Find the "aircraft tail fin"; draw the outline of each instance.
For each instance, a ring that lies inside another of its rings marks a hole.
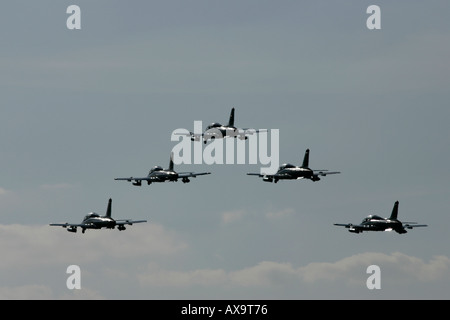
[[[397,220],[398,211],[399,201],[396,201],[393,208],[390,218],[390,220]]]
[[[112,204],[112,200],[110,197],[108,204],[106,213],[106,217],[111,217],[111,210]]]
[[[302,168],[309,168],[309,154],[310,150],[308,148],[305,153],[302,165]]]
[[[230,127],[234,127],[234,116],[235,110],[234,106],[231,110],[229,121],[228,126]]]
[[[170,158],[169,166],[168,170],[171,171],[175,170],[174,169],[173,154],[173,153],[172,151]]]

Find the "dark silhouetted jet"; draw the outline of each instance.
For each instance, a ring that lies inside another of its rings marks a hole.
[[[171,155],[168,169],[164,169],[160,166],[156,166],[151,169],[149,173],[146,177],[137,177],[119,178],[115,178],[115,180],[125,180],[129,182],[136,186],[141,186],[143,181],[147,181],[148,185],[155,182],[163,182],[170,181],[174,182],[181,178],[183,183],[187,183],[191,182],[189,178],[194,178],[201,175],[207,175],[211,172],[194,173],[196,172],[181,172],[179,173],[174,170],[173,155]]]
[[[117,226],[119,231],[126,230],[125,225],[131,225],[135,223],[139,223],[148,222],[145,220],[139,220],[135,221],[128,219],[116,220],[111,217],[111,213],[112,199],[109,199],[106,214],[105,216],[100,216],[99,214],[92,212],[85,216],[83,220],[80,224],[60,223],[53,223],[49,226],[61,226],[65,228],[70,232],[77,232],[77,228],[80,227],[82,230],[84,234],[86,229],[99,229],[104,228],[113,229]]]
[[[280,180],[290,180],[309,179],[313,181],[317,181],[321,180],[319,176],[325,176],[331,174],[338,174],[341,172],[331,172],[327,170],[313,170],[309,168],[309,149],[307,149],[304,158],[303,162],[301,166],[297,166],[290,164],[284,164],[279,167],[278,171],[274,174],[247,173],[247,175],[259,176],[263,178],[263,181],[276,183]]]
[[[364,231],[391,231],[393,230],[400,234],[407,233],[406,229],[412,229],[416,227],[427,227],[427,225],[420,225],[415,222],[402,222],[397,219],[399,202],[396,201],[393,208],[390,218],[383,218],[379,216],[375,215],[370,215],[363,219],[360,225],[348,224],[333,224],[339,226],[343,226],[349,229],[349,232],[356,233],[360,233]]]
[[[265,131],[265,129],[259,130],[248,128],[238,128],[234,126],[235,118],[235,108],[232,107],[228,123],[227,125],[222,125],[221,123],[215,122],[208,125],[203,133],[197,133],[191,132],[188,134],[180,134],[183,135],[188,135],[191,137],[191,141],[199,141],[201,137],[206,145],[208,140],[220,138],[232,137],[237,138],[244,140],[248,139],[247,135],[260,132]]]

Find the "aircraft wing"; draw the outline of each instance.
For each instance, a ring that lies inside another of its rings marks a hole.
[[[178,173],[178,177],[181,178],[189,177],[193,177],[195,178],[196,176],[205,175],[212,174],[209,172],[196,173],[194,172],[180,172],[182,173]]]
[[[276,175],[267,174],[253,173],[247,173],[247,175],[262,177],[270,178],[274,178]]]
[[[176,135],[183,136],[185,136],[195,138],[199,138],[204,136],[204,133],[197,133],[191,132],[187,133],[183,132],[184,133],[178,132],[176,132],[172,134]]]
[[[417,224],[413,222],[406,222],[408,223],[403,223],[403,227],[408,229],[412,229],[416,227],[427,227],[428,225],[421,224]]]
[[[361,231],[366,230],[367,227],[363,225],[355,225],[351,223],[345,224],[335,223],[334,225],[338,226],[342,226],[349,229],[354,232],[357,231],[357,232]]]
[[[349,226],[354,226],[350,223],[346,224],[335,223],[334,225],[339,226],[343,226],[347,228],[351,227]]]
[[[263,177],[264,175],[257,173],[247,173],[247,175],[258,176],[259,177]]]
[[[76,228],[78,227],[87,229],[94,228],[94,224],[90,223],[79,224],[63,223],[51,223],[50,226],[60,226],[64,228]]]
[[[251,173],[247,173],[247,175],[256,176],[260,177],[263,181],[268,182],[277,182],[278,179],[284,179],[282,178],[288,179],[289,175],[287,174],[269,174]]]
[[[48,225],[53,226],[60,226],[65,228],[70,227],[82,227],[86,225],[84,224],[78,224],[62,223],[52,223]]]
[[[146,220],[136,220],[126,219],[122,219],[120,220],[116,220],[116,224],[119,225],[133,225],[135,223],[143,223],[148,221]]]
[[[155,176],[149,176],[151,177],[146,176],[148,177],[136,177],[120,178],[116,178],[113,180],[119,180],[131,182],[132,181],[140,182],[141,181],[149,181],[160,180],[159,178]]]
[[[319,176],[325,176],[331,174],[340,174],[341,172],[334,171],[322,170],[313,170],[313,174]]]
[[[281,179],[289,177],[291,177],[291,175],[286,173],[282,174],[269,174],[251,173],[247,173],[247,175],[260,176],[258,177],[274,178]]]
[[[116,178],[113,180],[125,180],[131,182],[133,180],[137,181],[146,180],[149,178],[147,177],[130,177],[126,178]]]

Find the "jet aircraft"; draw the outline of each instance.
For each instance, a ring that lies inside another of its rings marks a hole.
[[[416,227],[427,227],[427,225],[416,224],[418,222],[402,222],[397,219],[398,211],[399,201],[396,201],[393,208],[390,218],[383,218],[379,216],[375,215],[370,215],[363,219],[360,225],[346,224],[341,224],[337,223],[333,225],[339,226],[343,226],[349,229],[349,232],[356,233],[360,233],[364,231],[391,231],[393,230],[400,234],[407,233],[406,229],[412,229]]]
[[[116,220],[111,217],[111,213],[112,199],[109,200],[105,217],[93,212],[86,215],[83,220],[80,224],[58,223],[51,223],[50,226],[62,226],[63,228],[67,228],[67,231],[76,233],[79,226],[82,230],[84,234],[86,229],[100,229],[102,228],[113,229],[117,226],[119,231],[122,231],[126,229],[125,225],[132,225],[135,223],[139,223],[148,222],[145,220],[136,220],[136,221],[128,219]]]
[[[209,139],[232,137],[236,138],[239,137],[239,139],[244,140],[248,140],[247,134],[251,134],[260,132],[263,130],[257,130],[249,128],[239,128],[235,127],[234,123],[235,113],[235,108],[233,107],[230,114],[229,120],[227,125],[223,125],[217,122],[212,123],[208,125],[203,133],[197,133],[191,132],[188,134],[181,134],[184,135],[188,135],[191,137],[191,141],[199,141],[202,136],[205,145]]]
[[[129,182],[136,186],[141,186],[143,181],[147,181],[148,186],[149,185],[154,182],[163,182],[170,181],[174,182],[181,178],[183,183],[187,183],[191,182],[189,178],[194,178],[201,175],[207,175],[211,172],[194,173],[196,172],[181,172],[179,173],[174,170],[173,155],[171,155],[168,169],[164,169],[160,166],[155,166],[151,169],[146,177],[137,177],[119,178],[115,178],[115,180],[125,180]]]
[[[309,168],[309,154],[310,150],[307,149],[304,156],[303,162],[301,166],[297,166],[290,164],[284,164],[279,167],[278,171],[274,174],[247,173],[247,175],[251,175],[255,176],[262,177],[264,182],[272,182],[276,183],[280,180],[290,180],[309,179],[314,182],[321,180],[319,176],[325,176],[331,174],[339,174],[340,172],[335,171],[331,172],[327,170],[313,170]]]

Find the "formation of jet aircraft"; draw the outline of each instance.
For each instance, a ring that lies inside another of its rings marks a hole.
[[[350,223],[346,224],[342,224],[336,223],[333,225],[339,226],[343,226],[349,229],[349,232],[356,233],[360,233],[364,231],[391,231],[393,230],[400,234],[408,233],[406,229],[412,229],[416,227],[427,227],[427,225],[421,224],[417,224],[417,222],[402,222],[397,219],[398,213],[399,201],[396,201],[393,208],[390,218],[383,218],[379,216],[375,215],[370,215],[363,219],[362,223],[355,225]]]
[[[343,226],[349,229],[349,232],[356,233],[360,233],[364,231],[389,231],[393,230],[400,234],[407,233],[406,229],[412,229],[416,227],[426,227],[427,225],[419,224],[415,222],[402,222],[397,219],[399,202],[396,201],[390,217],[386,219],[376,215],[370,215],[363,220],[360,224],[343,224],[335,223],[336,226]],[[309,156],[310,150],[306,149],[302,166],[296,166],[288,163],[281,165],[275,174],[246,173],[248,175],[261,177],[266,182],[272,182],[276,183],[280,180],[291,180],[308,179],[315,182],[322,179],[319,177],[340,173],[339,171],[319,170],[313,170],[309,168]],[[131,225],[135,223],[148,222],[145,220],[132,220],[128,219],[116,220],[111,217],[111,211],[112,199],[109,200],[105,217],[93,212],[85,216],[82,222],[78,224],[62,223],[51,223],[50,226],[61,226],[71,232],[77,232],[77,228],[81,228],[83,233],[88,229],[100,229],[102,228],[113,229],[117,226],[119,231],[126,230],[125,225]],[[198,176],[212,174],[209,172],[177,172],[174,170],[173,153],[171,155],[168,169],[164,169],[160,166],[154,166],[146,177],[137,177],[115,178],[115,180],[126,180],[136,186],[142,186],[142,181],[146,181],[148,185],[155,182],[178,181],[180,178],[184,184],[190,182],[190,178],[194,178]],[[209,139],[231,137],[243,139],[247,139],[248,129],[235,128],[234,123],[234,118],[235,108],[232,108],[228,124],[213,123],[207,127],[205,131],[201,134],[189,132],[192,141],[199,141],[202,137],[205,144]],[[261,131],[252,129],[251,134],[256,133]]]
[[[163,182],[170,181],[175,182],[182,178],[182,183],[187,183],[191,182],[189,178],[194,178],[198,176],[211,174],[208,172],[203,172],[199,173],[191,172],[176,172],[174,169],[173,155],[171,155],[168,169],[164,169],[160,166],[155,166],[151,169],[146,177],[135,177],[119,178],[115,178],[115,180],[125,180],[129,182],[136,186],[141,186],[143,181],[147,181],[148,185],[155,182]]]
[[[106,215],[102,216],[94,212],[92,212],[86,215],[81,223],[77,224],[67,223],[51,223],[50,226],[60,226],[67,229],[67,231],[76,233],[78,227],[82,229],[82,233],[85,233],[86,229],[100,229],[102,228],[113,229],[117,226],[119,231],[127,230],[126,229],[125,225],[132,225],[135,223],[139,223],[148,222],[145,220],[134,220],[128,219],[116,220],[112,218],[111,213],[112,199],[109,199],[107,208]]]
[[[310,150],[307,149],[304,156],[303,162],[301,166],[297,166],[290,164],[284,164],[279,167],[278,171],[274,174],[247,173],[247,175],[257,176],[263,178],[263,181],[268,182],[272,182],[276,183],[280,180],[290,180],[309,179],[314,182],[321,180],[319,176],[324,176],[332,174],[338,174],[341,172],[335,171],[331,172],[327,170],[313,170],[309,168],[309,154]]]

